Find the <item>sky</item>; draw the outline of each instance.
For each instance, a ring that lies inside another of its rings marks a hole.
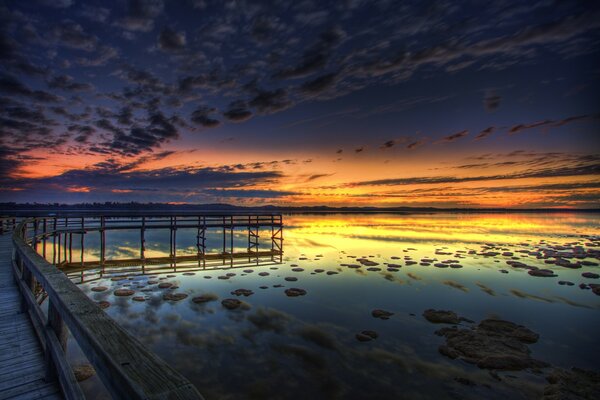
[[[340,0],[336,1],[140,0],[94,1],[72,0],[1,1],[0,6],[0,202],[59,203],[107,202],[226,203],[239,205],[424,207],[600,208],[600,3],[593,1],[436,1]]]

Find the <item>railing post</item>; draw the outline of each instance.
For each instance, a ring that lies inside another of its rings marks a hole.
[[[145,216],[142,216],[142,225],[140,235],[140,257],[143,261],[144,260],[145,256]]]
[[[61,316],[54,305],[51,299],[48,300],[48,309],[47,326],[50,331],[48,334],[55,334],[62,349],[66,356],[68,332],[67,328]],[[55,361],[52,358],[51,352],[47,349],[45,353],[45,378],[46,382],[55,381],[57,378]]]
[[[100,219],[101,218],[100,224],[101,224],[100,230],[101,238],[100,236],[101,246],[100,264],[103,266],[105,262],[105,217],[101,215]]]

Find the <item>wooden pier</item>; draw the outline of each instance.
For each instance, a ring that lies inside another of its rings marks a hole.
[[[54,381],[46,382],[44,351],[37,337],[31,320],[27,311],[22,308],[21,296],[13,275],[12,266],[12,258],[13,248],[11,235],[7,233],[7,228],[4,235],[0,236],[0,399],[59,399],[63,398],[59,385]]]
[[[83,282],[94,280],[88,275],[112,273],[117,269],[135,268],[141,273],[155,273],[165,269],[174,271],[223,268],[281,262],[283,253],[283,226],[281,214],[266,215],[102,216],[57,216],[1,219],[0,254],[0,344],[0,400],[46,398],[84,399],[84,395],[75,378],[66,356],[67,339],[75,340],[96,371],[106,390],[114,399],[202,399],[200,393],[189,381],[147,349],[106,314],[72,282],[74,274]],[[139,257],[123,259],[107,259],[106,231],[137,230],[139,234]],[[168,230],[170,239],[169,255],[146,257],[148,230]],[[179,254],[177,244],[177,232],[182,229],[194,229],[196,245],[194,254]],[[97,234],[99,239],[99,258],[85,260],[84,235]],[[216,229],[222,237],[220,249],[210,252],[206,245],[208,231],[214,236]],[[244,230],[248,245],[241,251],[234,247],[234,231]],[[268,237],[266,245],[260,243],[260,235]],[[43,301],[47,306],[47,313],[40,306]],[[80,254],[78,260],[73,257],[74,250]]]
[[[283,226],[281,214],[263,214],[237,215],[127,216],[69,217],[41,217],[30,220],[26,237],[29,244],[51,263],[64,269],[79,266],[88,267],[110,265],[150,265],[170,262],[197,261],[199,265],[206,266],[207,261],[221,260],[223,265],[228,262],[232,267],[235,259],[258,260],[265,257],[282,262],[283,246]],[[122,260],[107,260],[106,234],[111,231],[136,231],[139,238],[139,257]],[[169,231],[169,252],[167,257],[146,257],[149,246],[146,232],[160,230]],[[195,232],[195,254],[179,254],[177,243],[178,231],[184,229]],[[99,243],[99,258],[94,260],[85,260],[85,242],[83,238],[87,235],[98,235]],[[209,252],[207,248],[207,234],[218,232],[221,238],[218,251]],[[236,232],[243,231],[248,239],[244,251],[234,251],[234,237]],[[261,230],[268,230],[262,233],[268,240],[261,246],[260,240]],[[79,255],[79,259],[73,259],[74,250]]]

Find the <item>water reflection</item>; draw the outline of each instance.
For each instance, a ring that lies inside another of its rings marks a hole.
[[[492,316],[524,325],[541,335],[538,342],[529,346],[534,357],[557,367],[596,368],[595,354],[600,354],[596,333],[600,330],[600,297],[596,295],[600,236],[596,214],[436,214],[414,216],[380,215],[292,215],[285,218],[285,252],[281,264],[244,265],[233,270],[164,265],[152,271],[139,271],[150,266],[107,268],[92,282],[72,276],[92,299],[111,303],[105,311],[193,382],[208,399],[249,398],[301,399],[364,398],[540,398],[549,369],[504,372],[484,370],[460,360],[453,360],[437,351],[446,341],[433,333],[440,328],[421,317],[425,309],[452,310],[475,323],[460,322],[466,328]],[[106,249],[114,255],[132,253],[134,241],[124,233]],[[377,338],[366,342],[357,341],[356,334],[366,330],[377,332]],[[234,309],[223,307],[221,300],[238,298],[244,305]],[[157,257],[168,253],[169,246],[156,239]],[[378,309],[394,313],[387,319],[373,318],[372,311]],[[114,290],[127,287],[135,292],[132,296],[116,297]],[[167,293],[182,293],[188,296],[180,301],[164,300]],[[305,289],[305,296],[286,296],[289,288]],[[234,295],[239,288],[253,291],[250,296]],[[530,273],[547,269],[550,273]],[[105,291],[92,291],[105,285]],[[201,296],[205,301],[193,302]]]

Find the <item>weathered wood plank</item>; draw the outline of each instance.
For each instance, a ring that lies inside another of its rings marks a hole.
[[[29,315],[21,312],[22,300],[12,268],[12,239],[7,235],[0,237],[0,356],[0,399],[33,399],[51,395],[62,399],[59,387],[56,383],[48,383],[43,380],[45,371],[44,369],[42,349],[35,333]]]
[[[25,400],[38,399],[48,395],[60,393],[59,388],[53,383],[47,383],[42,380],[39,380],[25,385],[19,386],[0,393],[0,400],[8,399],[15,400]]]

